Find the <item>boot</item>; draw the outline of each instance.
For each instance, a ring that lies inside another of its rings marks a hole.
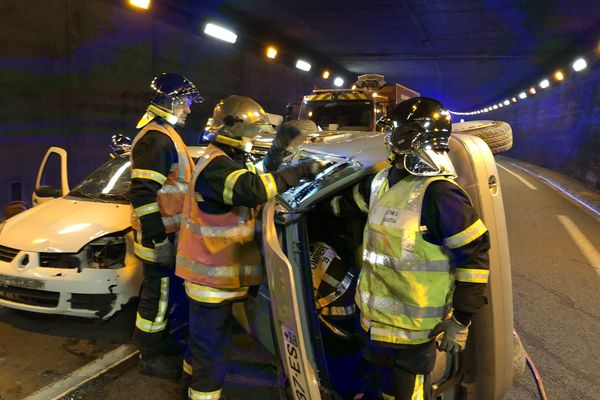
[[[181,383],[180,381],[181,387],[181,400],[188,400],[189,396],[188,395],[189,388],[192,380],[192,375],[188,374],[184,372],[181,377]]]
[[[171,357],[160,354],[152,357],[144,357],[140,356],[138,364],[138,368],[141,374],[152,376],[168,379],[177,379],[181,376],[182,362],[180,357]]]

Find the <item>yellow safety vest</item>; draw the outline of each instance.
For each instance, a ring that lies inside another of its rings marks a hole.
[[[361,312],[361,326],[370,333],[371,340],[400,344],[418,344],[427,342],[430,330],[438,323],[449,316],[451,312],[455,273],[450,263],[446,248],[424,241],[420,223],[423,198],[428,185],[437,180],[447,180],[440,176],[427,178],[410,175],[389,189],[388,168],[379,172],[372,181],[368,219],[364,232],[362,264],[355,300]]]
[[[188,193],[185,198],[181,228],[178,242],[176,274],[186,280],[186,290],[189,296],[199,301],[210,302],[219,302],[223,300],[245,296],[248,286],[260,284],[263,276],[263,268],[258,246],[255,239],[255,210],[240,206],[234,206],[229,212],[222,214],[207,214],[198,207],[195,185],[199,175],[212,160],[219,156],[227,156],[222,150],[210,144],[194,170]]]
[[[133,141],[132,148],[134,148],[138,141],[149,131],[158,131],[169,137],[175,146],[178,157],[177,164],[173,164],[167,177],[153,170],[135,169],[132,163],[131,179],[149,179],[157,182],[163,186],[158,190],[155,202],[132,209],[131,220],[132,227],[137,231],[134,247],[134,253],[139,257],[148,261],[155,261],[156,257],[153,248],[144,247],[141,243],[141,228],[140,217],[159,211],[167,234],[179,231],[184,197],[188,190],[188,185],[194,164],[185,144],[177,132],[170,125],[151,122],[140,131]]]

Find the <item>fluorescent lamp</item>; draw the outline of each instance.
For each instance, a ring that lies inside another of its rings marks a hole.
[[[507,99],[505,100],[504,100],[503,104],[506,106],[510,105],[510,101]]]
[[[149,9],[150,4],[150,0],[129,0],[129,4],[138,8],[147,9],[145,10]]]
[[[344,82],[344,80],[340,77],[336,77],[334,80],[334,84],[336,87],[340,87],[343,86]]]
[[[516,103],[517,101],[518,100],[514,97],[511,99],[513,103]]]
[[[529,89],[529,93],[532,94],[536,94],[536,91],[534,87],[532,87]]]
[[[540,88],[546,89],[545,88],[549,87],[550,84],[548,79],[546,79],[542,80],[539,84]]]
[[[311,67],[311,64],[301,59],[298,59],[296,63],[296,68],[300,69],[304,71],[310,71]]]
[[[528,95],[524,92],[522,92],[517,96],[521,99],[525,99],[527,96]]]
[[[572,64],[572,68],[576,71],[580,71],[586,68],[587,67],[587,63],[585,59],[581,58],[579,58]]]
[[[204,33],[215,38],[231,43],[235,43],[237,39],[237,35],[233,32],[225,28],[215,24],[211,23],[207,23],[204,29]]]
[[[330,75],[330,72],[328,70],[324,70],[326,71],[323,71],[322,76],[323,79],[328,79]]]
[[[556,72],[555,71],[554,78],[558,81],[562,81],[564,78],[564,74],[560,70]]]
[[[493,107],[491,107],[495,110],[499,108],[498,107],[497,105],[493,105]]]
[[[267,57],[272,59],[276,58],[277,54],[278,54],[278,50],[276,48],[272,47],[268,47],[266,51],[266,53]]]

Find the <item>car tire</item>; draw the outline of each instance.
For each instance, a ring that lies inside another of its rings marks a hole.
[[[480,121],[470,121],[452,124],[452,133],[463,133],[476,136],[484,140],[491,150],[493,154],[498,154],[512,148],[513,140],[511,127],[508,123],[501,121],[482,120]]]

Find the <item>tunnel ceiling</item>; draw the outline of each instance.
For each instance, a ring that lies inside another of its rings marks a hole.
[[[214,15],[225,15],[233,19],[246,19],[245,24],[258,33],[268,29],[276,35],[284,37],[336,63],[351,73],[347,81],[354,79],[354,74],[371,73],[384,74],[388,82],[397,82],[430,96],[439,98],[450,108],[457,111],[468,111],[514,93],[541,78],[558,66],[566,65],[581,52],[591,52],[600,37],[600,1],[536,1],[392,0],[241,0],[196,2],[178,0],[179,9],[192,9],[199,15],[208,10]]]

